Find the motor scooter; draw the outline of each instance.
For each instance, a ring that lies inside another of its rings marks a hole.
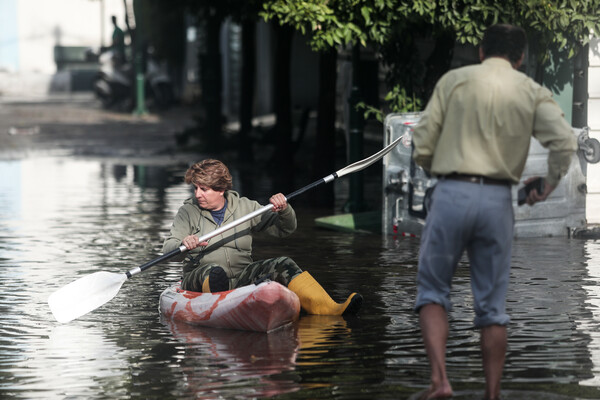
[[[135,70],[130,62],[123,62],[116,58],[113,50],[109,49],[101,52],[98,57],[100,68],[93,85],[95,94],[100,100],[104,108],[130,111],[134,108],[135,90]],[[166,109],[173,104],[174,99],[172,82],[163,65],[160,65],[152,55],[148,54],[146,58],[146,71],[144,75],[145,87],[145,97],[150,108]]]

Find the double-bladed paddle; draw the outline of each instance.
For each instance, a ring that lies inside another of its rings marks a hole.
[[[102,271],[96,272],[78,279],[61,288],[50,295],[48,301],[51,310],[57,321],[66,323],[96,309],[114,298],[126,280],[150,267],[187,251],[186,246],[182,245],[176,249],[129,271],[125,273],[113,273]],[[361,170],[369,166],[391,151],[399,142],[402,137],[400,137],[376,153],[362,160],[353,163],[286,196],[287,201],[321,184],[330,182],[345,175]],[[213,231],[200,237],[198,241],[203,242],[264,213],[272,209],[273,205],[269,204]]]

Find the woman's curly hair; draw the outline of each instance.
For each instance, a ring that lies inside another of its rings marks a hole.
[[[185,173],[185,183],[200,186],[205,186],[216,191],[223,191],[232,189],[232,177],[226,165],[219,160],[211,159],[206,159],[192,165]]]

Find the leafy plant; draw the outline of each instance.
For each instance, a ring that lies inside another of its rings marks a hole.
[[[410,95],[407,94],[406,90],[398,85],[393,87],[391,91],[386,94],[385,100],[388,104],[391,112],[398,113],[415,112],[421,110],[422,106],[422,100],[417,97],[414,94]],[[363,102],[359,102],[357,105],[357,109],[364,111],[364,118],[367,119],[374,116],[378,121],[382,122],[385,117],[383,111],[367,104]]]

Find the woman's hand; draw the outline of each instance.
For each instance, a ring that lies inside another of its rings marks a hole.
[[[198,247],[208,246],[208,241],[200,242],[198,237],[195,235],[189,235],[183,239],[182,243],[188,250],[192,250]]]
[[[279,193],[272,196],[269,201],[274,207],[274,211],[279,212],[280,212],[286,209],[288,205],[286,197],[283,194]]]

